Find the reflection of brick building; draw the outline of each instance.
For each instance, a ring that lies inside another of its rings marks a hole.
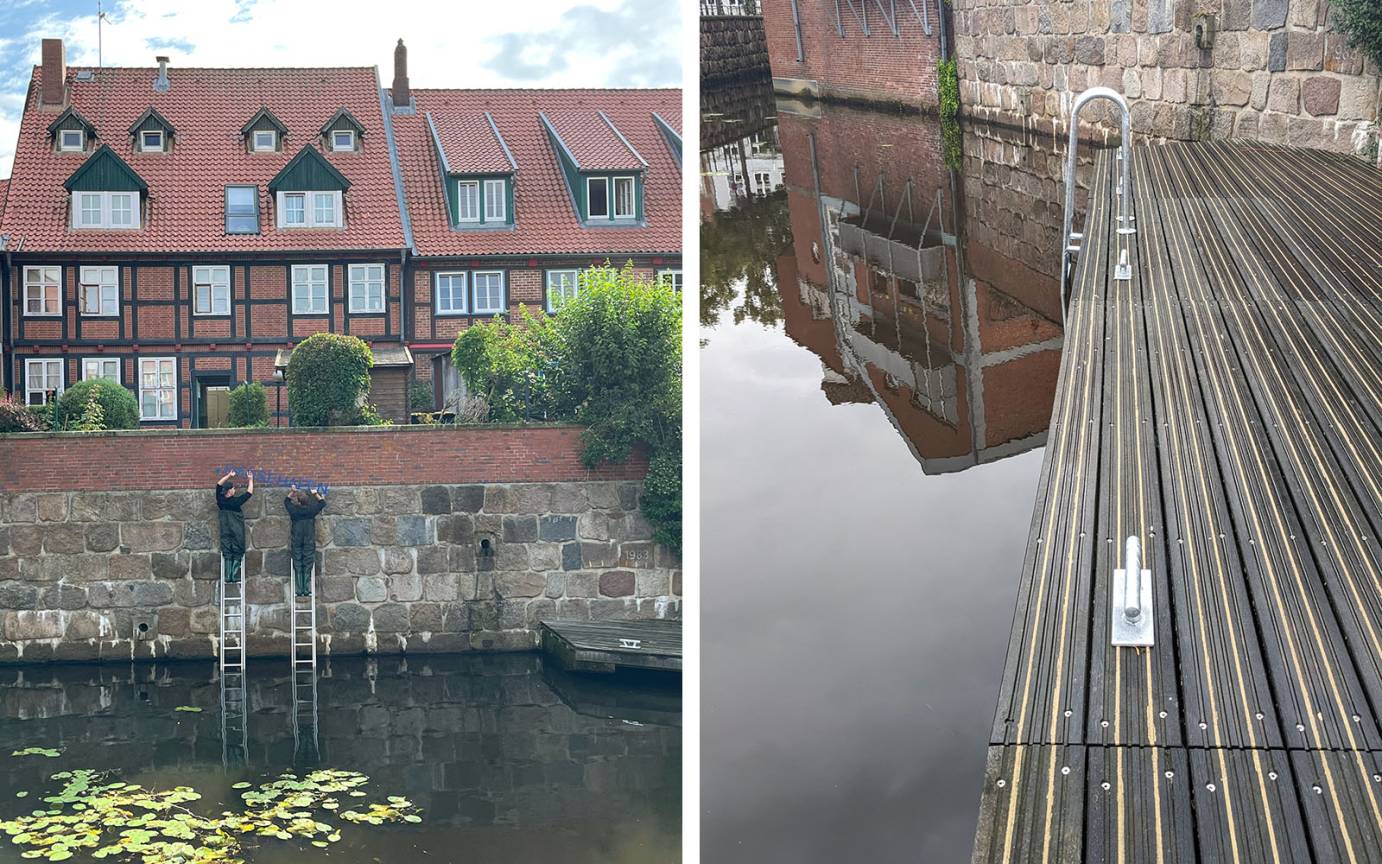
[[[943,168],[938,125],[922,119],[831,108],[814,118],[783,112],[779,118],[795,254],[777,262],[787,333],[821,357],[824,369],[823,391],[832,402],[877,402],[929,472],[958,470],[1043,444],[1058,374],[1061,333],[1056,281],[976,240],[977,227],[968,216],[967,179]],[[1017,211],[1045,206],[1038,196],[1005,203]],[[982,160],[970,160],[965,171],[984,172]]]
[[[793,95],[892,103],[934,109],[938,104],[936,71],[946,24],[942,21],[943,5],[939,0],[904,0],[894,3],[877,3],[872,0],[763,0],[763,19],[775,89]]]

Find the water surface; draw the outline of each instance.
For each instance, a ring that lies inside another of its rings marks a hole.
[[[707,862],[969,861],[989,734],[1059,364],[1062,330],[1056,279],[1059,160],[1044,143],[1001,129],[970,129],[948,147],[935,119],[772,101],[771,93],[709,92],[702,121],[702,461],[702,847]]]
[[[289,770],[302,774],[323,766],[367,773],[369,802],[402,795],[420,807],[421,824],[343,825],[341,841],[323,851],[300,841],[247,838],[245,860],[257,864],[435,861],[673,862],[680,860],[680,696],[676,680],[585,677],[545,669],[537,654],[397,659],[335,658],[319,670],[315,717],[308,703],[295,715],[287,660],[249,660],[244,717],[222,717],[220,688],[214,665],[199,663],[117,666],[62,666],[0,669],[0,816],[7,819],[30,812],[58,783],[44,779],[55,772],[89,767],[152,790],[188,785],[204,796],[192,807],[203,815],[241,809],[235,782],[261,783]],[[8,756],[28,746],[59,749],[58,758]],[[18,860],[14,847],[0,839],[0,861]]]

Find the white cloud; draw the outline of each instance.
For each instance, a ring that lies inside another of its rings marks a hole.
[[[525,87],[680,86],[680,64],[665,61],[680,56],[681,3],[676,0],[509,0],[505,2],[423,2],[360,0],[261,2],[254,0],[110,0],[101,34],[101,61],[110,66],[153,66],[155,54],[168,54],[171,66],[377,66],[385,87],[392,81],[394,45],[402,37],[408,49],[410,83],[415,87]],[[30,67],[39,61],[41,37],[63,37],[69,65],[97,64],[97,31],[95,14],[71,17],[50,13],[26,20],[10,6],[7,40],[0,44],[4,64],[0,95],[0,178],[9,174]],[[508,63],[514,45],[522,47],[514,66]],[[593,33],[582,22],[597,22],[601,32]]]

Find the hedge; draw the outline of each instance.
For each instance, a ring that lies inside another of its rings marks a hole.
[[[269,425],[266,391],[262,384],[255,382],[245,382],[230,391],[227,423],[232,427],[263,427]]]
[[[358,337],[322,332],[307,338],[294,349],[289,359],[286,374],[289,404],[293,425],[300,426],[353,425],[359,421],[361,400],[368,391],[373,360],[368,345]]]
[[[53,428],[60,430],[81,428],[85,431],[136,429],[139,425],[139,405],[133,393],[122,385],[108,379],[98,378],[80,381],[67,388],[59,397],[54,412]],[[99,408],[99,412],[95,412],[87,406],[92,401],[93,393],[95,403]]]

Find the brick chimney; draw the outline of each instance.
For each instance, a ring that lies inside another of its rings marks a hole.
[[[65,85],[65,57],[64,44],[61,39],[43,39],[41,51],[41,104],[53,106],[64,104],[66,100]]]
[[[394,76],[392,88],[392,96],[393,104],[398,107],[407,107],[411,102],[411,95],[407,73],[407,50],[400,37],[394,52]]]

